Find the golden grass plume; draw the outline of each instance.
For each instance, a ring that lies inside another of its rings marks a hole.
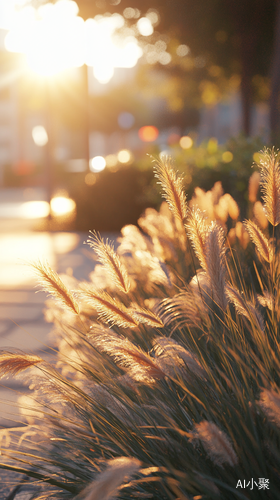
[[[108,241],[108,239],[104,242],[100,235],[92,231],[91,234],[87,242],[97,255],[99,260],[104,266],[110,277],[115,284],[119,289],[125,293],[128,293],[130,289],[130,281],[128,276],[127,271],[124,265],[121,261],[118,255],[114,250],[113,243]]]
[[[264,207],[260,201],[256,201],[253,207],[253,212],[254,216],[257,221],[258,225],[263,229],[266,229],[268,226],[268,219],[267,219]]]
[[[258,165],[260,169],[260,184],[264,202],[267,217],[269,221],[273,226],[277,226],[280,222],[280,162],[279,164],[280,155],[279,151],[272,148],[271,150],[265,149],[261,153]]]
[[[248,196],[249,200],[251,203],[255,203],[257,201],[257,197],[259,189],[260,181],[260,174],[258,171],[254,171],[250,177],[249,179]]]
[[[271,246],[268,240],[262,232],[255,223],[250,220],[245,220],[243,224],[249,234],[251,239],[255,245],[258,252],[261,257],[268,263],[272,262],[273,256],[273,251]]]
[[[194,249],[196,255],[199,260],[201,267],[206,270],[207,269],[206,258],[206,253],[205,244],[208,232],[208,225],[202,213],[199,209],[192,209],[189,214],[188,220],[186,226],[188,236]]]
[[[227,303],[227,298],[225,292],[225,277],[226,273],[225,266],[225,245],[224,243],[225,237],[223,229],[220,225],[213,221],[209,229],[205,243],[206,268],[213,294],[213,298],[222,309],[226,309]]]
[[[141,463],[138,459],[129,457],[120,457],[107,461],[107,469],[99,474],[97,478],[78,495],[74,498],[77,500],[109,500],[115,498],[119,488],[124,481],[128,479],[140,469]]]
[[[40,363],[44,361],[40,356],[24,354],[13,353],[6,351],[0,351],[0,378],[8,376],[14,376],[31,367]]]
[[[157,357],[157,361],[160,361],[160,365],[164,370],[164,361],[170,361],[170,366],[177,366],[183,368],[185,365],[195,375],[203,378],[207,375],[205,371],[196,357],[193,353],[185,349],[184,347],[174,340],[170,338],[160,337],[161,338],[156,338],[153,344],[154,346],[155,353]]]
[[[264,322],[262,317],[260,313],[253,304],[249,301],[233,286],[228,283],[226,285],[226,295],[228,299],[234,306],[237,313],[245,317],[250,321],[253,321],[255,325],[259,327],[262,332],[264,331]]]
[[[50,266],[47,262],[43,263],[39,261],[30,264],[33,268],[37,277],[39,278],[38,285],[42,287],[43,290],[53,296],[58,302],[66,307],[68,311],[71,311],[72,313],[79,314],[79,308],[78,304],[70,290],[64,284],[59,276]]]
[[[227,464],[231,466],[235,466],[238,462],[238,458],[229,439],[225,433],[215,424],[207,421],[203,421],[195,425],[195,430],[191,439],[193,441],[200,440],[207,453],[215,465],[223,466],[223,464]]]
[[[164,325],[162,321],[159,316],[155,313],[145,308],[143,308],[134,303],[133,303],[129,309],[129,311],[136,321],[140,323],[146,324],[152,327],[157,328],[162,328]]]
[[[269,419],[274,422],[279,426],[280,426],[280,394],[274,390],[263,389],[261,392],[260,397],[258,403],[268,418]]]
[[[87,303],[91,306],[96,309],[99,314],[99,318],[113,325],[116,325],[125,328],[134,328],[139,324],[130,312],[129,309],[124,306],[122,302],[115,298],[112,298],[107,292],[95,289],[95,288],[83,282],[80,287],[79,295],[81,299],[85,299]]]
[[[154,359],[148,354],[124,337],[119,335],[112,331],[109,333],[104,332],[103,334],[93,336],[91,339],[92,344],[97,348],[113,357],[116,363],[120,365],[128,374],[133,380],[144,383],[153,383],[157,379],[163,379],[166,375],[156,363]]]
[[[172,158],[167,156],[160,159],[161,160],[156,160],[154,168],[155,176],[159,181],[159,183],[162,187],[163,192],[163,196],[166,200],[173,214],[184,224],[185,220],[186,220],[188,208],[187,207],[186,197],[183,184],[183,180],[175,171],[172,166]]]

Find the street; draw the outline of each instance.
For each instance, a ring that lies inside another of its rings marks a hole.
[[[86,280],[94,267],[94,261],[91,257],[92,250],[84,244],[88,237],[88,233],[34,231],[38,223],[38,219],[20,218],[21,214],[19,210],[20,205],[24,200],[24,190],[16,189],[0,190],[0,349],[35,353],[51,361],[54,357],[53,351],[49,348],[50,342],[48,338],[52,325],[45,322],[43,312],[46,293],[36,290],[36,280],[32,268],[27,262],[41,261],[47,260],[51,267],[61,274],[72,268],[74,277]],[[27,390],[19,381],[11,379],[0,380],[0,426],[13,426],[19,422],[19,414],[15,403],[19,395]],[[44,190],[32,190],[27,192],[32,201],[44,200]]]

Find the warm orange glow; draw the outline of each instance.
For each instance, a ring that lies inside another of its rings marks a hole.
[[[154,126],[143,126],[145,127],[141,127],[138,132],[140,139],[145,142],[152,142],[156,140],[159,134],[159,130]]]
[[[96,175],[90,172],[91,173],[87,173],[85,177],[85,184],[89,186],[93,186],[96,182]]]
[[[35,166],[33,162],[21,160],[16,165],[15,163],[14,170],[16,174],[17,175],[22,176],[31,174],[34,170]]]
[[[21,215],[23,218],[30,219],[43,218],[48,216],[50,211],[50,207],[48,202],[44,201],[27,201],[29,202],[24,202],[21,206]]]
[[[51,205],[51,211],[55,216],[59,216],[67,214],[71,212],[73,212],[76,207],[76,204],[74,200],[62,196],[59,196],[52,198],[50,205]]]

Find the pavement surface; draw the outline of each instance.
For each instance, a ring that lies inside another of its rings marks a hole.
[[[15,350],[22,352],[35,353],[49,360],[54,356],[48,336],[53,325],[45,322],[43,310],[46,294],[42,292],[36,293],[36,280],[31,267],[26,263],[38,260],[47,260],[53,269],[60,273],[64,273],[72,269],[74,276],[80,279],[87,279],[94,266],[93,253],[89,246],[83,244],[88,238],[88,233],[38,231],[38,227],[47,227],[46,220],[38,218],[37,208],[44,208],[47,199],[46,192],[43,188],[12,188],[10,189],[0,189],[0,349]],[[0,379],[0,429],[21,425],[24,421],[17,406],[17,398],[24,394],[28,394],[28,388],[22,384],[19,379]],[[9,498],[9,494],[20,478],[18,474],[0,469],[0,500]],[[16,500],[29,500],[31,495],[19,490],[16,495]],[[32,205],[32,202],[45,202],[38,205]]]
[[[48,336],[52,326],[45,321],[43,312],[46,295],[43,291],[36,294],[36,280],[31,267],[26,263],[39,260],[47,260],[53,269],[60,273],[65,273],[71,269],[75,278],[87,280],[90,273],[94,268],[93,252],[88,245],[84,244],[88,237],[88,233],[64,232],[38,232],[33,229],[38,226],[38,219],[22,218],[20,207],[26,198],[25,190],[0,190],[0,349],[13,350],[37,354],[48,360],[54,356]],[[27,393],[28,389],[15,379],[0,380],[0,427],[13,427],[23,421],[16,404],[18,397]],[[44,200],[44,191],[28,189],[27,194],[29,200]],[[115,239],[117,234],[103,236]]]

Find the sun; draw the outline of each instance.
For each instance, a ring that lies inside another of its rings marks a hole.
[[[16,13],[11,27],[5,39],[5,46],[8,51],[17,52],[25,54],[29,68],[37,74],[48,77],[61,73],[70,68],[81,67],[84,63],[93,68],[94,75],[100,83],[107,83],[113,76],[115,67],[131,68],[136,65],[143,52],[134,36],[118,37],[115,32],[124,25],[124,18],[118,14],[90,19],[85,21],[77,15],[79,10],[77,4],[71,0],[59,0],[54,4],[48,3],[36,9],[29,5],[24,7]]]

